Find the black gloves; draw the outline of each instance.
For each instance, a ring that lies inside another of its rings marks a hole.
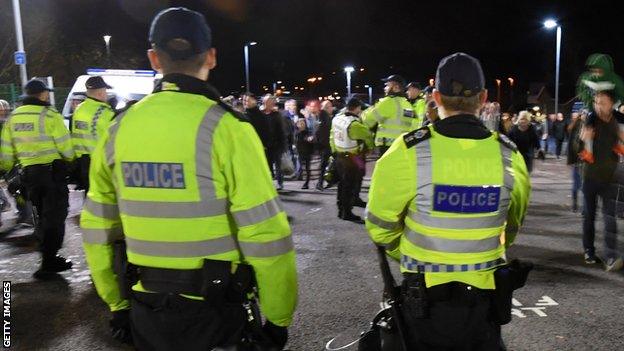
[[[270,340],[278,349],[278,350],[282,350],[286,344],[288,339],[288,331],[286,327],[281,327],[274,324],[267,320],[262,329],[264,333]]]
[[[130,323],[130,310],[120,310],[118,311],[112,312],[112,318],[109,323],[111,330],[112,337],[120,342],[132,345],[132,337]]]

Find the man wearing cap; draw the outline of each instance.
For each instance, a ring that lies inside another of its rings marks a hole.
[[[50,274],[67,270],[72,267],[72,262],[56,254],[62,245],[65,231],[65,220],[68,212],[67,163],[75,158],[69,133],[63,122],[63,117],[49,104],[49,89],[42,81],[33,79],[27,83],[24,88],[26,95],[21,106],[14,110],[2,129],[0,153],[0,169],[7,171],[18,164],[24,169],[23,181],[27,191],[27,195],[40,216],[36,224],[35,233],[40,242],[40,249],[42,257],[40,269],[35,274],[35,278],[44,278]]]
[[[115,114],[110,105],[106,102],[107,98],[107,89],[113,88],[106,83],[101,76],[93,76],[86,80],[86,98],[76,109],[73,115],[72,122],[72,131],[71,135],[75,153],[77,157],[77,163],[79,183],[79,187],[84,189],[86,195],[89,189],[89,178],[88,178],[90,159],[90,155],[94,149],[98,139],[104,134],[111,122]]]
[[[442,59],[438,67],[433,98],[438,106],[441,119],[433,124],[403,135],[395,141],[385,155],[377,162],[372,178],[366,221],[367,229],[374,243],[384,247],[390,256],[400,261],[404,278],[402,307],[408,329],[408,349],[447,349],[500,350],[500,324],[509,322],[511,308],[497,310],[497,319],[493,322],[490,317],[494,301],[511,301],[511,289],[504,278],[511,275],[494,273],[505,268],[505,250],[513,243],[526,212],[530,189],[526,166],[514,144],[505,137],[487,129],[476,115],[487,99],[482,69],[478,60],[464,53],[457,53]]]
[[[257,318],[252,319],[258,342],[281,350],[287,341],[287,328],[292,320],[297,298],[297,281],[294,250],[288,221],[273,186],[263,147],[251,124],[219,99],[220,94],[207,82],[210,72],[216,65],[216,51],[212,46],[211,31],[201,13],[179,7],[164,10],[155,17],[150,28],[148,57],[153,69],[164,75],[155,91],[117,116],[91,154],[90,189],[81,217],[85,255],[98,293],[113,313],[111,324],[114,337],[128,342],[130,324],[133,343],[139,350],[209,350],[238,344],[248,328],[249,317],[255,315],[247,303],[250,293],[257,291],[260,308],[267,322],[262,326]],[[125,239],[127,259],[137,276],[129,281],[133,291],[129,302],[117,282],[117,273],[113,269],[113,242]]]
[[[385,83],[384,93],[387,95],[362,113],[363,122],[371,129],[377,127],[375,138],[375,144],[378,148],[380,156],[384,154],[396,138],[402,134],[413,130],[414,120],[417,117],[410,102],[404,96],[405,81],[400,75],[392,75],[383,80]]]
[[[339,180],[337,195],[338,217],[344,220],[363,223],[362,218],[352,213],[355,198],[359,199],[359,193],[355,194],[358,185],[364,176],[364,166],[362,158],[360,157],[361,152],[367,148],[372,149],[374,145],[373,136],[365,125],[361,121],[359,117],[362,110],[362,102],[356,98],[351,98],[346,105],[346,111],[333,118],[332,123],[330,137],[330,144],[332,152],[336,155],[336,168]]]
[[[423,124],[425,117],[426,107],[426,103],[423,94],[421,94],[421,88],[420,83],[416,82],[411,82],[407,85],[407,89],[406,91],[408,100],[412,106],[416,116],[413,121],[412,129],[417,129],[423,126]]]

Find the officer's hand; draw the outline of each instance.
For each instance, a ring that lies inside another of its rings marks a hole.
[[[130,310],[122,310],[118,311],[112,312],[112,318],[109,323],[111,330],[111,334],[113,338],[123,343],[132,345],[132,337],[130,323]]]
[[[262,329],[265,334],[273,343],[279,350],[283,349],[288,339],[288,331],[286,327],[281,327],[274,324],[267,320]]]

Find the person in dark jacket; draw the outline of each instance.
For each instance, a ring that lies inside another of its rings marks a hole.
[[[567,155],[567,163],[572,169],[572,178],[573,182],[572,189],[572,212],[578,212],[578,193],[582,188],[582,169],[583,163],[578,154],[583,151],[584,147],[583,142],[580,138],[581,131],[587,115],[585,112],[581,113],[572,113],[572,122],[568,125],[567,130],[569,137]]]
[[[285,151],[286,147],[285,129],[282,116],[277,110],[277,105],[275,97],[269,94],[268,94],[263,97],[263,107],[262,111],[269,122],[270,137],[267,149],[267,159],[269,163],[269,167],[277,181],[277,190],[283,189],[283,175],[281,169],[281,154]]]
[[[539,141],[533,126],[530,121],[530,115],[528,111],[521,111],[518,116],[517,125],[513,126],[508,136],[516,145],[524,159],[529,173],[532,172],[534,152],[535,149],[539,148]]]
[[[243,105],[245,109],[245,115],[249,120],[259,137],[265,150],[265,154],[267,154],[271,140],[271,132],[270,121],[260,110],[257,104],[257,98],[252,92],[247,92],[242,95]]]
[[[284,106],[284,110],[282,113],[284,124],[285,129],[284,133],[286,140],[287,146],[287,150],[289,151],[293,165],[295,169],[295,178],[299,178],[301,170],[299,161],[298,156],[295,151],[296,142],[295,137],[297,128],[296,127],[296,123],[302,116],[298,113],[297,108],[297,100],[291,99],[285,102]]]
[[[329,140],[333,114],[333,104],[327,100],[322,103],[319,113],[319,124],[316,133],[317,148],[320,156],[320,175],[316,186],[316,190],[323,191],[323,175],[328,164],[331,153],[331,149]]]
[[[566,122],[562,113],[558,113],[555,120],[553,122],[552,129],[553,137],[555,141],[556,147],[556,158],[559,159],[561,155],[563,142],[565,140],[566,132]]]
[[[297,128],[295,137],[298,154],[302,169],[305,170],[306,175],[304,184],[302,185],[302,189],[308,189],[311,175],[311,168],[310,170],[311,159],[314,152],[316,130],[318,127],[318,101],[311,101],[302,112],[305,118],[299,118],[296,123]],[[303,176],[303,170],[300,175]]]

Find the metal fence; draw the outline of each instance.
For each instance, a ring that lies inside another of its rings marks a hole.
[[[12,109],[16,107],[20,100],[21,92],[19,85],[15,84],[0,84],[0,99],[5,100],[11,105]],[[54,87],[55,105],[58,111],[61,111],[65,103],[65,101],[71,89],[67,87]]]

